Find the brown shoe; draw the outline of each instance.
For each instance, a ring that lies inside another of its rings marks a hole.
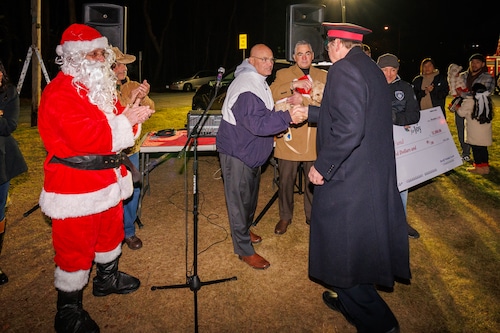
[[[125,238],[124,242],[127,244],[130,249],[135,250],[140,249],[142,246],[142,241],[135,235],[128,238]]]
[[[279,235],[286,233],[288,227],[291,222],[291,220],[281,220],[276,224],[274,233]]]
[[[250,235],[251,243],[253,244],[257,244],[261,242],[262,241],[262,237],[253,233],[254,232],[250,231]]]
[[[270,263],[262,257],[256,253],[252,254],[254,255],[248,256],[239,256],[239,259],[243,261],[255,269],[267,269],[270,265]]]

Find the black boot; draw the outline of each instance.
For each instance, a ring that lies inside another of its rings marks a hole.
[[[105,296],[113,293],[122,294],[130,293],[138,289],[140,285],[140,280],[118,270],[118,258],[109,263],[103,264],[96,264],[96,276],[93,280],[93,296]]]
[[[0,269],[0,285],[2,285],[8,282],[8,278],[6,274]]]
[[[80,290],[72,292],[65,292],[58,290],[57,311],[55,318],[54,326],[56,333],[99,333],[100,331],[99,327],[90,316],[87,311],[83,310],[82,305],[83,290]]]
[[[5,226],[6,220],[5,218],[1,221],[0,222],[0,253],[1,255],[3,245],[3,241],[5,233]],[[2,285],[8,282],[8,278],[6,274],[0,269],[0,285]]]

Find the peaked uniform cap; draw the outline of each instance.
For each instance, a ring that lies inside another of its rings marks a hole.
[[[100,32],[88,25],[76,23],[71,25],[63,32],[60,44],[56,48],[56,53],[60,56],[66,53],[83,52],[87,53],[97,49],[104,49],[110,47],[106,37],[102,36]]]
[[[356,41],[361,42],[363,41],[363,36],[372,32],[372,30],[365,28],[361,26],[349,23],[335,23],[323,22],[322,24],[325,28],[327,33],[327,37],[332,38],[337,38]]]
[[[114,52],[116,58],[115,61],[122,64],[128,64],[133,63],[136,59],[137,58],[133,55],[125,54],[117,47],[112,47],[112,51]]]

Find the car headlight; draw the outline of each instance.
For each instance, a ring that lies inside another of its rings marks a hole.
[[[179,85],[185,82],[181,80],[182,81],[177,81],[172,84],[176,85]]]

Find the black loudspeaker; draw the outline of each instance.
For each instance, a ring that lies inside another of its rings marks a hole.
[[[293,57],[295,45],[298,41],[304,40],[310,43],[314,52],[315,57],[314,62],[323,61],[325,60],[324,39],[324,29],[322,25],[324,18],[325,5],[301,4],[295,4],[287,6],[287,18],[285,55],[288,61],[293,61]]]
[[[127,7],[112,4],[100,3],[83,4],[84,19],[83,19],[84,23],[94,28],[107,38],[110,44],[119,48],[123,53],[127,52],[126,38],[127,36]]]

